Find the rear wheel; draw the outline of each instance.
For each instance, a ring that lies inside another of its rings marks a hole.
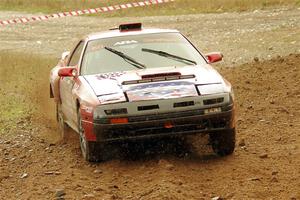
[[[56,105],[56,114],[58,126],[59,133],[60,135],[60,137],[63,141],[66,138],[68,127],[64,120],[63,114],[61,109],[61,105],[62,104],[58,103]]]
[[[211,141],[213,151],[217,154],[221,156],[225,156],[229,155],[233,153],[235,148],[235,140],[236,134],[235,129],[231,129],[225,131],[213,133],[210,134],[210,143]]]
[[[105,145],[103,143],[97,142],[88,141],[86,138],[84,130],[82,126],[81,114],[78,111],[78,122],[79,138],[80,146],[83,158],[87,161],[93,162],[97,162],[106,160],[109,158],[108,153],[105,152],[105,150],[107,150]]]

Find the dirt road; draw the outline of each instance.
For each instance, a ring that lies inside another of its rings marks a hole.
[[[234,85],[237,102],[238,141],[234,155],[224,158],[214,157],[209,147],[204,146],[200,158],[188,152],[188,145],[172,143],[166,152],[161,152],[161,147],[138,146],[138,150],[123,148],[123,154],[117,155],[113,160],[103,163],[87,163],[82,160],[77,136],[71,133],[66,143],[56,142],[57,135],[55,125],[46,115],[53,117],[53,113],[45,113],[52,104],[45,99],[48,85],[47,77],[37,85],[32,86],[34,80],[30,79],[24,85],[31,84],[28,88],[34,91],[34,87],[41,87],[41,93],[29,93],[32,99],[40,99],[45,105],[38,107],[35,114],[40,116],[39,121],[35,120],[35,116],[20,120],[15,124],[16,128],[14,133],[0,135],[0,199],[55,199],[57,195],[69,199],[228,199],[300,199],[300,107],[299,103],[300,93],[300,54],[286,55],[294,52],[299,53],[300,20],[299,9],[288,11],[261,11],[239,14],[201,15],[171,17],[143,18],[141,20],[153,26],[176,28],[181,29],[206,51],[222,50],[228,58],[225,63],[229,64],[235,62],[238,67],[218,67],[219,71]],[[0,34],[0,49],[6,49],[24,45],[25,50],[31,49],[33,53],[52,56],[57,54],[75,38],[68,38],[67,33],[74,33],[78,35],[98,29],[96,21],[101,20],[100,31],[119,23],[122,19],[78,18],[78,21],[64,21],[64,25],[58,27],[55,21],[29,26],[17,26],[4,29]],[[266,58],[273,57],[270,61],[252,62],[254,56]],[[241,51],[245,64],[241,65],[236,63]],[[32,77],[38,76],[39,72],[30,68]],[[259,37],[267,40],[255,44]],[[199,29],[199,25],[204,25],[206,29]],[[285,56],[277,58],[277,53]],[[1,17],[7,13],[0,13]],[[268,27],[273,32],[268,32]],[[205,37],[205,41],[199,39]]]

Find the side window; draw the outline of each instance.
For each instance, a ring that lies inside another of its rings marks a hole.
[[[84,45],[84,43],[82,40],[77,46],[75,50],[71,56],[70,60],[68,65],[70,66],[74,66],[78,64]]]

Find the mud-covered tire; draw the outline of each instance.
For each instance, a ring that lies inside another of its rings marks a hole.
[[[236,133],[235,129],[226,130],[226,131],[211,133],[210,136],[210,142],[212,146],[213,151],[218,155],[221,156],[227,156],[233,153],[235,148],[236,134]]]
[[[61,105],[62,104],[58,103],[56,105],[56,113],[58,128],[59,134],[61,139],[64,140],[65,140],[67,133],[68,129],[68,125],[65,123],[62,111],[61,110]]]
[[[102,161],[102,160],[99,154],[100,152],[97,151],[98,147],[97,143],[84,140],[84,139],[81,134],[80,137],[80,146],[83,158],[87,161],[92,162],[97,162]]]
[[[207,151],[208,138],[207,134],[197,134],[193,135],[189,135],[184,138],[184,141],[185,143],[188,147],[189,153],[191,153],[196,156],[200,156],[204,155]]]
[[[104,161],[109,159],[109,155],[107,151],[107,147],[104,143],[88,141],[86,139],[83,127],[82,126],[81,114],[78,111],[78,122],[79,140],[80,146],[83,158],[87,161],[92,162],[99,162]]]

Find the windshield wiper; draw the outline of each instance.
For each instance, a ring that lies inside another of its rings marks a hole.
[[[178,61],[180,61],[186,63],[194,63],[192,64],[197,65],[197,62],[194,61],[186,58],[175,55],[162,51],[154,50],[152,49],[142,48],[142,51],[151,53],[156,54],[160,56],[166,57],[168,58],[172,58]]]
[[[109,47],[103,47],[107,50],[123,58],[125,61],[139,69],[144,69],[147,67],[144,64],[140,63],[134,59],[127,55],[122,52],[121,52]]]

